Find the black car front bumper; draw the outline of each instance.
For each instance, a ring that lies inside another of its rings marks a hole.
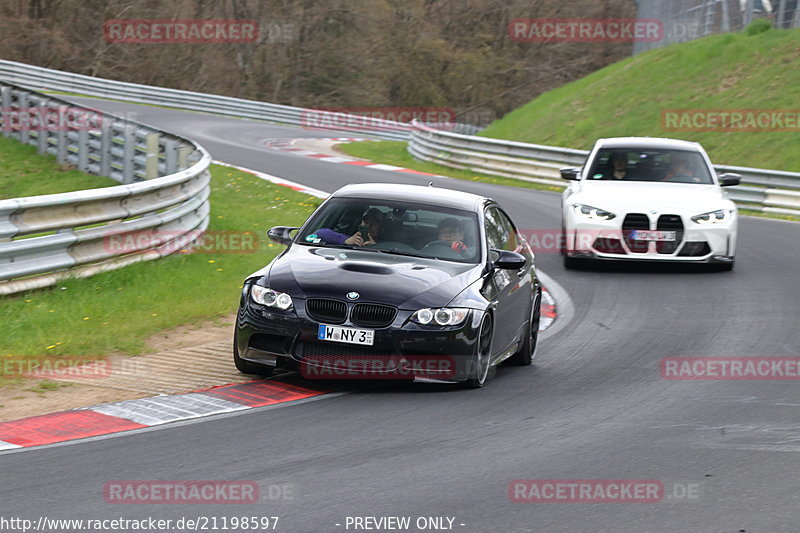
[[[382,328],[364,328],[348,321],[335,325],[360,329],[374,329],[373,345],[367,346],[317,339],[320,322],[309,317],[305,309],[305,300],[294,299],[292,308],[284,311],[257,304],[245,297],[238,312],[235,337],[236,349],[239,357],[253,364],[299,370],[306,378],[357,379],[402,379],[425,378],[458,381],[466,380],[472,369],[483,311],[472,309],[464,323],[458,326],[421,325],[409,320],[414,311],[400,309],[390,325]]]

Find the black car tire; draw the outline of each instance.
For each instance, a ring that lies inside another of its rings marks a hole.
[[[491,345],[493,330],[493,324],[491,314],[486,314],[481,322],[476,349],[467,380],[464,383],[465,387],[473,389],[483,387],[487,380],[491,363]]]
[[[273,372],[273,367],[265,365],[259,365],[245,360],[240,357],[238,352],[237,339],[236,335],[234,335],[233,348],[233,357],[235,366],[241,373],[261,376],[266,377],[270,376]]]
[[[535,354],[538,342],[540,317],[541,297],[539,297],[536,304],[536,308],[531,310],[531,317],[528,324],[527,334],[519,350],[508,359],[508,362],[513,365],[524,366],[531,365]]]

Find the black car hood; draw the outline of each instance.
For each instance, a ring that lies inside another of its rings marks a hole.
[[[359,293],[358,302],[384,303],[406,309],[444,306],[469,285],[480,278],[482,265],[452,262],[382,253],[371,251],[305,246],[295,244],[274,260],[268,273],[266,283],[272,288],[298,298],[319,297],[346,300],[346,295],[352,291]]]

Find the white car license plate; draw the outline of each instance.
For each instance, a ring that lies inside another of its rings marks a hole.
[[[674,231],[632,230],[629,236],[633,240],[656,241],[676,241],[676,232]]]
[[[374,331],[345,327],[334,326],[321,324],[318,330],[318,339],[323,340],[340,342],[363,345],[373,345],[374,339]]]

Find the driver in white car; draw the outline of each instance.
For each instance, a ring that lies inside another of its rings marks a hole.
[[[677,153],[672,156],[670,164],[670,168],[664,177],[664,181],[670,181],[679,178],[686,178],[695,181],[699,181],[691,167],[688,156],[680,153]]]
[[[604,179],[623,180],[630,179],[628,165],[628,158],[626,152],[616,151],[611,154],[608,162],[609,166],[609,169]]]

